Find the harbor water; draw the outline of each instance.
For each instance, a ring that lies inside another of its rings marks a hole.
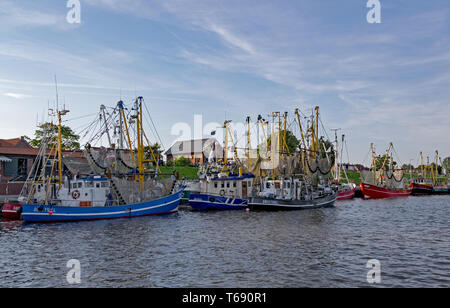
[[[175,215],[106,221],[54,224],[28,224],[0,220],[0,287],[223,287],[227,288],[254,287],[378,287],[450,287],[450,196],[432,196],[379,200],[354,200],[337,203],[335,208],[289,212],[197,212],[182,210]],[[73,258],[80,261],[81,284],[70,285],[66,277],[69,271],[66,263]],[[369,284],[367,262],[373,259],[379,260],[381,284]]]

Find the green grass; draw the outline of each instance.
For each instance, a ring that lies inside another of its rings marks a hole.
[[[361,182],[360,173],[358,172],[347,172],[347,174],[349,181],[355,183],[357,185],[359,185]],[[346,178],[345,177],[342,173],[342,178]],[[342,181],[345,182],[345,180]]]
[[[198,175],[197,175],[199,168],[195,167],[191,167],[189,166],[183,167],[177,166],[173,167],[161,166],[160,169],[161,169],[161,173],[165,175],[172,174],[175,170],[179,172],[180,178],[184,176],[187,179],[196,180],[198,179]]]

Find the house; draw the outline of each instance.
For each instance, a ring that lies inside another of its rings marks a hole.
[[[34,160],[38,154],[39,150],[30,146],[23,136],[19,138],[11,139],[0,139],[0,182],[2,182],[19,179],[24,180],[26,179],[29,172],[32,167]]]
[[[170,149],[165,152],[167,162],[171,162],[182,156],[190,160],[191,164],[197,166],[204,164],[210,160],[215,161],[223,157],[223,148],[218,141],[214,138],[207,138],[203,139],[180,141],[176,142]]]
[[[0,195],[5,195],[10,194],[15,195],[19,194],[32,168],[36,158],[39,154],[40,149],[32,147],[25,139],[25,137],[21,137],[12,139],[0,139]],[[64,157],[73,157],[85,160],[82,151],[74,151],[72,152],[63,152]]]

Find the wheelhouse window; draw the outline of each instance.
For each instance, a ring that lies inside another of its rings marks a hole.
[[[93,188],[94,187],[94,183],[92,182],[86,182],[85,185],[86,188]]]
[[[109,183],[107,182],[102,182],[101,185],[102,188],[108,188],[109,187]]]

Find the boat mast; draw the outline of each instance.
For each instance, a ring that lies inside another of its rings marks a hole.
[[[303,144],[306,150],[306,144],[303,130],[302,128],[300,116],[299,110],[298,107],[295,111],[295,113],[297,116],[299,126],[301,137]]]
[[[258,119],[261,125],[262,131],[263,131],[263,135],[265,140],[267,150],[268,152],[270,148],[269,145],[267,135],[265,130],[264,127],[263,119],[261,115],[260,115]]]
[[[105,109],[106,109],[105,105],[101,105],[100,107],[100,111],[102,112],[105,128],[105,130],[107,134],[109,145],[110,149],[112,145],[112,144],[107,121]]]
[[[316,124],[315,131],[315,140],[316,144],[315,147],[316,151],[320,152],[319,139],[319,106],[316,106],[315,109],[316,113],[315,126]]]
[[[138,97],[135,102],[136,116],[136,124],[137,140],[138,162],[138,169],[139,175],[138,177],[140,185],[139,185],[141,193],[144,189],[145,182],[145,178],[144,159],[143,138],[142,107],[142,103],[143,97]]]
[[[338,143],[337,132],[341,130],[342,129],[332,129],[330,130],[335,132],[335,146],[336,144],[335,151],[335,180],[338,182],[340,179],[340,167],[338,161],[338,156],[339,158],[338,151]]]
[[[420,152],[420,158],[421,166],[422,176],[425,180],[424,171],[423,158],[423,154],[424,153]]]
[[[224,129],[224,166],[222,170],[222,172],[224,172],[228,174],[228,128],[229,124],[231,121],[226,120],[223,127]]]
[[[376,160],[374,147],[374,143],[371,143],[372,160],[372,171],[373,175],[374,185],[377,185],[376,172],[377,171],[376,166]]]
[[[284,153],[289,154],[289,148],[287,144],[287,122],[288,112],[285,112],[284,115],[284,124],[283,141],[283,152],[286,151],[286,152]]]
[[[251,140],[250,123],[251,119],[248,115],[247,120],[248,129],[247,136],[248,140],[247,145],[248,145],[247,149],[248,165],[248,169],[251,170]]]
[[[125,128],[125,132],[127,137],[129,148],[131,155],[132,162],[133,164],[133,168],[136,168],[136,164],[135,160],[134,153],[133,149],[129,132],[127,123],[126,116],[124,110],[125,109],[124,106],[123,101],[119,101],[119,103],[118,103],[121,115],[121,118],[123,122]]]
[[[437,149],[436,152],[436,158],[435,158],[436,160],[435,165],[436,163],[435,170],[435,185],[437,185],[437,183],[439,175],[438,169],[439,159],[439,154]]]
[[[61,189],[62,185],[63,170],[62,159],[62,116],[63,116],[70,112],[70,111],[63,109],[65,110],[59,111],[57,111],[58,115],[58,166],[59,170],[58,177],[59,177],[58,181],[59,189]]]

